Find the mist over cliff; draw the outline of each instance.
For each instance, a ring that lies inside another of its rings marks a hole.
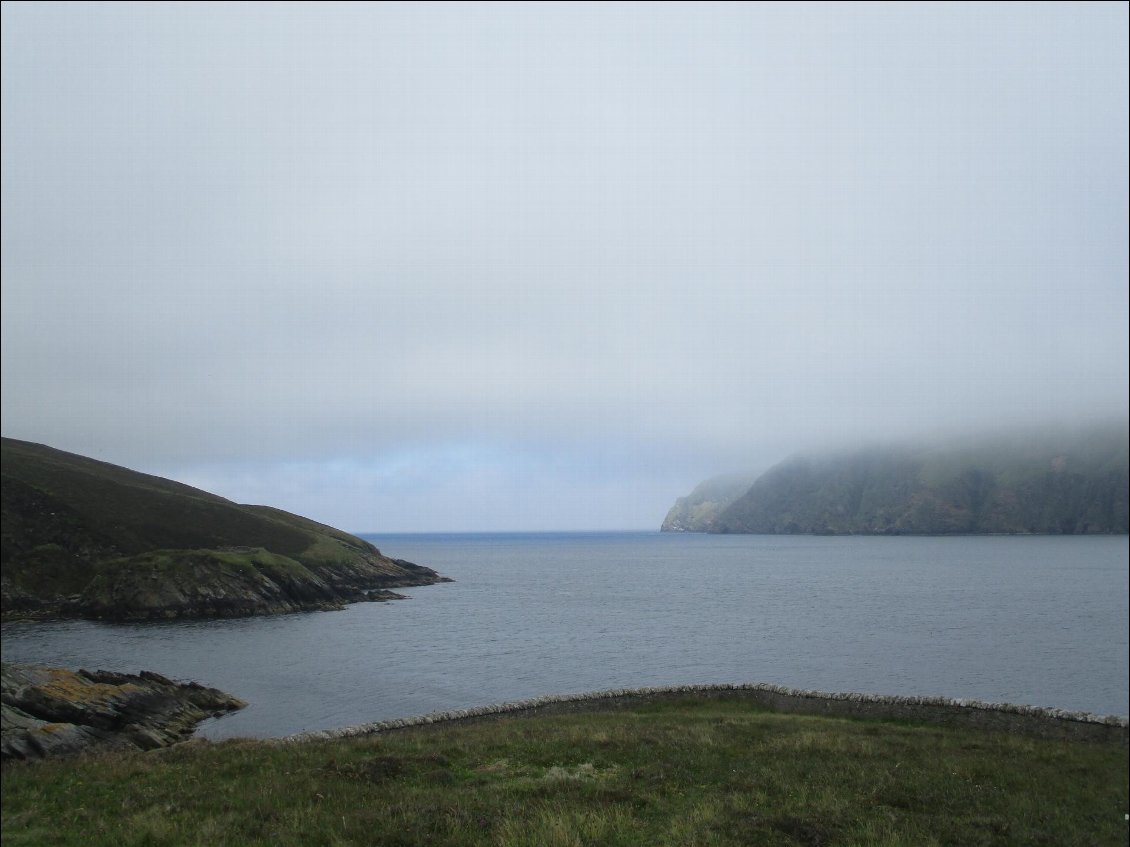
[[[669,511],[662,525],[663,531],[711,532],[717,528],[719,516],[726,508],[749,490],[759,476],[753,473],[739,473],[715,476],[697,485],[688,495],[679,498]]]
[[[1130,4],[486,3],[11,3],[0,4],[0,204],[0,433],[184,483],[238,503],[263,503],[353,532],[615,530],[652,528],[675,497],[709,474],[768,467],[794,452],[849,439],[915,437],[931,427],[987,427],[1130,414],[1127,233],[1130,228]]]
[[[795,455],[772,467],[741,492],[717,479],[705,482],[671,508],[662,526],[664,531],[785,534],[950,534],[1017,533],[1046,534],[1126,533],[1130,528],[1127,503],[1128,475],[1127,423],[1119,422],[1083,427],[1016,430],[936,441],[872,444],[847,450]]]

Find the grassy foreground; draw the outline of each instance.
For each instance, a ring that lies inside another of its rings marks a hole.
[[[930,844],[1127,844],[1128,756],[1125,747],[1023,738],[979,731],[894,723],[776,714],[736,700],[687,699],[617,710],[499,719],[416,728],[380,736],[285,746],[250,741],[194,742],[156,753],[118,754],[3,768],[3,844],[157,845],[162,844],[239,845],[450,844],[539,845]]]

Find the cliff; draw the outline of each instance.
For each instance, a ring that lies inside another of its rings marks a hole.
[[[2,438],[2,509],[0,513],[0,603],[4,617],[76,616],[122,620],[245,615],[339,608],[345,603],[398,597],[388,589],[448,581],[431,569],[385,556],[368,541],[273,507],[241,505],[179,483],[31,443]]]
[[[1028,430],[930,443],[875,445],[847,452],[795,456],[771,468],[713,518],[705,531],[728,533],[792,534],[1051,534],[1126,533],[1130,527],[1128,500],[1127,426],[1121,423],[1068,430]]]

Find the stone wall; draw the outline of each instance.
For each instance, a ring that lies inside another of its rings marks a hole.
[[[1127,719],[1036,707],[928,697],[906,697],[851,693],[832,693],[792,689],[763,683],[746,683],[617,689],[576,694],[550,695],[531,699],[371,723],[331,730],[309,731],[278,740],[284,743],[362,736],[422,725],[488,719],[505,716],[564,713],[611,709],[629,709],[646,702],[671,701],[688,698],[741,699],[779,712],[840,717],[900,720],[946,726],[969,727],[1038,737],[1128,745]]]

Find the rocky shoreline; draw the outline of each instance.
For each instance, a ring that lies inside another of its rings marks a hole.
[[[77,595],[46,599],[21,597],[14,590],[5,597],[4,621],[74,618],[123,622],[203,618],[225,618],[340,610],[353,603],[408,599],[391,589],[432,585],[453,580],[424,567],[399,559],[384,560],[378,552],[332,569],[307,568],[259,548],[230,548],[218,550],[154,551],[136,556],[120,567],[106,567]]]
[[[224,692],[194,683],[180,683],[146,670],[137,675],[102,671],[70,670],[40,666],[3,663],[0,682],[0,761],[67,757],[86,752],[115,749],[158,749],[188,739],[202,720],[242,708],[248,704]]]

